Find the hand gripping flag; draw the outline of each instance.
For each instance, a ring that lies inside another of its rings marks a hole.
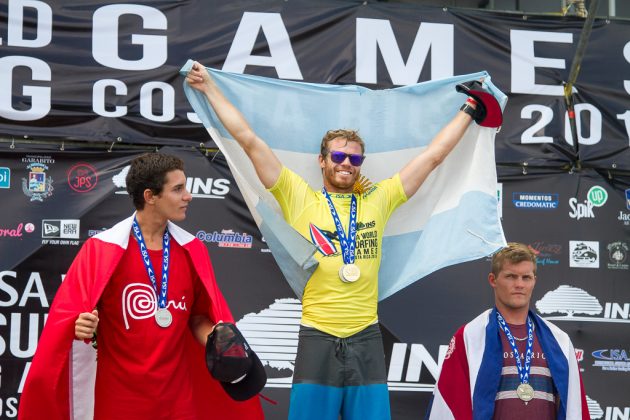
[[[235,74],[209,69],[210,73],[224,94],[242,113],[255,131],[272,149],[284,165],[301,176],[316,190],[322,189],[322,176],[317,160],[321,139],[327,130],[341,128],[358,130],[366,145],[366,159],[361,173],[375,182],[393,176],[413,157],[425,149],[439,130],[451,120],[468,96],[455,90],[457,83],[482,79],[504,108],[507,97],[493,85],[488,74],[483,72],[385,90],[371,90],[360,86],[315,84],[280,80],[249,75]],[[419,191],[390,217],[383,239],[382,261],[379,273],[379,301],[440,268],[489,255],[506,244],[498,213],[494,141],[496,129],[480,127],[473,122],[457,146],[446,159],[428,178]],[[316,247],[286,223],[275,200],[258,179],[253,166],[244,152],[222,125],[203,94],[193,89],[184,81],[184,90],[194,110],[224,155],[249,208],[281,270],[299,299],[317,263],[315,257]],[[190,59],[180,71],[184,77],[193,65]]]

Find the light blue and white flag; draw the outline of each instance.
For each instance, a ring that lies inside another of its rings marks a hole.
[[[374,182],[392,176],[428,145],[441,128],[453,118],[467,96],[454,90],[457,83],[481,79],[504,107],[508,98],[491,83],[486,71],[392,89],[376,90],[350,85],[313,84],[208,70],[225,95],[243,114],[254,130],[273,150],[283,164],[301,176],[316,190],[322,189],[322,175],[317,161],[321,139],[327,130],[342,128],[358,130],[366,145],[366,159],[360,172]],[[428,178],[418,192],[392,215],[385,230],[379,279],[379,301],[440,268],[489,255],[506,244],[497,209],[497,182],[494,155],[495,129],[481,127],[473,123],[457,146],[446,159]],[[286,223],[274,198],[260,182],[248,157],[219,121],[204,95],[184,83],[184,90],[194,110],[224,155],[249,208],[280,268],[296,294],[301,298],[305,284],[317,265],[314,246]],[[180,71],[184,76],[193,64],[189,60]]]

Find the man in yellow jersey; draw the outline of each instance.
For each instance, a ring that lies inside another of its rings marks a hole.
[[[261,182],[276,198],[288,223],[319,248],[318,266],[306,285],[302,303],[303,309],[288,419],[339,419],[384,420],[390,418],[390,412],[383,347],[377,316],[378,282],[381,243],[386,222],[394,210],[416,192],[428,176],[446,157],[457,144],[474,118],[481,125],[487,117],[495,118],[484,103],[484,97],[477,103],[465,87],[461,88],[471,97],[458,113],[436,136],[428,147],[391,178],[378,183],[359,194],[353,193],[365,155],[365,144],[356,132],[351,130],[329,130],[322,139],[318,161],[322,174],[324,188],[316,192],[299,176],[284,166],[270,148],[252,129],[241,113],[226,98],[203,66],[196,61],[187,75],[187,84],[204,94],[223,125],[243,149],[251,161]]]

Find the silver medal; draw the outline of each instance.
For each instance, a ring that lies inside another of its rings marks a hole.
[[[172,315],[168,309],[164,308],[161,308],[156,311],[155,315],[155,319],[158,326],[165,328],[170,326],[172,322]]]

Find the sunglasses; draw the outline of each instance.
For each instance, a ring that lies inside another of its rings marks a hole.
[[[361,166],[366,156],[359,154],[349,154],[339,151],[330,151],[330,155],[332,162],[337,163],[335,164],[340,164],[344,162],[346,158],[349,158],[350,162],[352,166]]]

